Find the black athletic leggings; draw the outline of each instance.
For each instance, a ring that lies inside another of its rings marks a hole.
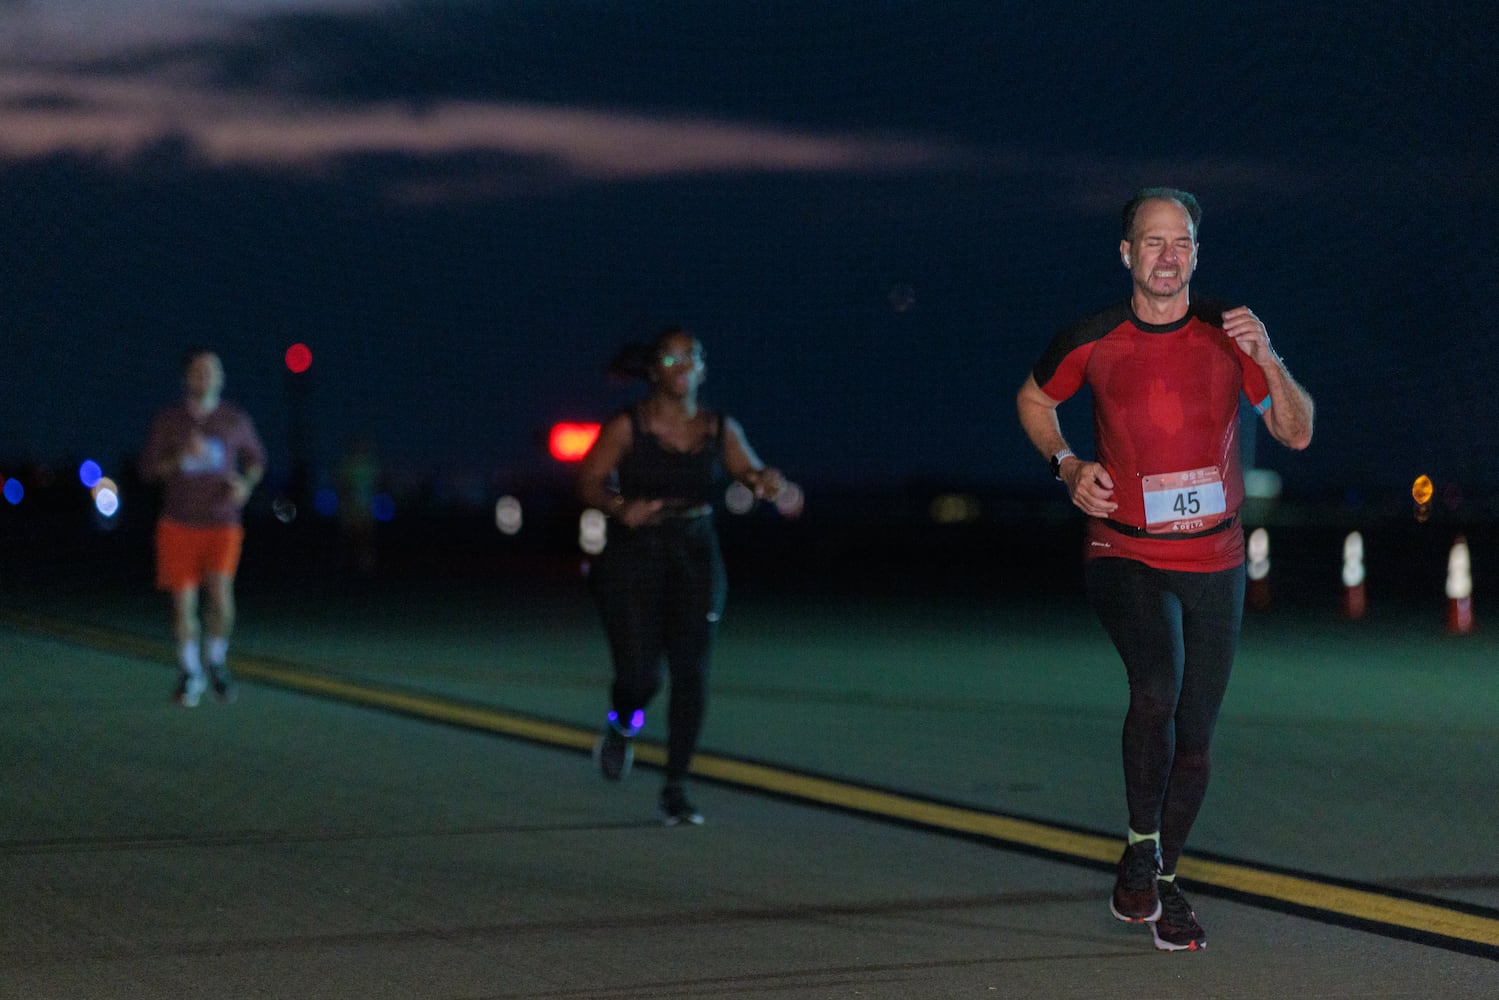
[[[726,594],[726,576],[712,516],[688,518],[669,518],[660,525],[631,529],[612,522],[606,546],[590,573],[590,585],[600,610],[613,662],[612,706],[621,721],[627,721],[635,710],[646,708],[661,686],[663,657],[669,676],[667,782],[684,779],[696,748],[706,708],[706,684],[709,655]]]
[[[1229,679],[1242,619],[1245,579],[1243,566],[1211,573],[1164,571],[1124,558],[1090,559],[1085,570],[1088,597],[1125,664],[1131,694],[1121,740],[1130,828],[1142,834],[1160,830],[1164,873],[1172,874],[1210,783],[1210,742]]]

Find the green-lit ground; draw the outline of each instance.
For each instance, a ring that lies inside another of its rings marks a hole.
[[[1258,898],[1202,867],[1196,901],[1213,943],[1205,956],[1156,956],[1142,932],[1114,925],[1103,906],[1109,876],[1068,837],[1122,832],[1117,746],[1125,683],[1111,649],[1064,575],[1041,586],[873,585],[868,577],[798,572],[778,587],[774,552],[740,574],[716,655],[704,759],[774,765],[758,790],[725,771],[697,793],[710,821],[688,848],[649,827],[656,778],[646,766],[618,789],[599,783],[570,735],[537,746],[452,727],[451,705],[591,731],[605,706],[604,643],[572,560],[520,560],[503,572],[397,564],[373,580],[352,580],[284,548],[248,552],[236,649],[248,681],[237,706],[171,707],[164,604],[128,541],[88,574],[74,549],[66,565],[11,567],[0,624],[12,664],[4,702],[6,926],[0,981],[27,985],[17,996],[209,995],[208,969],[236,968],[222,996],[1105,996],[1132,981],[1136,996],[1482,996],[1492,992],[1499,881],[1493,850],[1499,657],[1492,629],[1447,636],[1440,597],[1376,605],[1365,622],[1343,620],[1334,598],[1284,579],[1266,609],[1250,613],[1216,743],[1214,785],[1188,853],[1241,871],[1297,874],[1314,895]],[[1046,860],[1005,848],[1004,837],[961,838],[902,811],[936,804],[1036,823]],[[896,825],[797,806],[807,774],[843,783],[830,801],[859,810],[870,786],[894,794]],[[254,967],[280,948],[326,968],[324,992],[282,992]],[[359,708],[360,691],[425,695],[433,722]],[[463,975],[427,971],[427,993],[370,952],[402,952],[407,973],[452,950]],[[276,681],[276,671],[355,688],[349,702],[302,698]],[[1459,921],[1444,945],[1398,923],[1433,906]],[[1372,896],[1376,910],[1343,907],[1336,892],[1349,881]],[[482,988],[485,957],[525,975]],[[621,926],[639,922],[660,932],[648,946]],[[563,940],[574,972],[546,968]],[[301,880],[264,894],[256,879]],[[424,861],[404,853],[418,842],[437,853]],[[145,972],[158,960],[176,970],[158,980]],[[1372,916],[1382,904],[1397,910],[1389,927]],[[644,737],[660,739],[659,710]]]

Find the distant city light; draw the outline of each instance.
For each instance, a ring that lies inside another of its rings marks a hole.
[[[1419,505],[1425,505],[1431,502],[1434,492],[1434,486],[1432,480],[1424,474],[1417,477],[1412,486],[1412,498]]]
[[[1446,596],[1453,600],[1463,600],[1471,597],[1472,591],[1471,553],[1466,539],[1459,535],[1455,540],[1449,553],[1445,590]]]
[[[309,347],[303,343],[299,342],[291,345],[285,352],[285,363],[288,370],[295,374],[305,373],[310,367],[312,362],[312,353]]]
[[[520,501],[514,496],[507,495],[502,497],[497,501],[495,509],[495,519],[498,530],[508,536],[513,536],[519,533],[523,524],[523,513]]]
[[[388,523],[395,517],[396,506],[392,497],[385,493],[375,494],[371,501],[371,513],[375,520],[381,523]]]
[[[325,517],[332,517],[338,512],[339,500],[337,492],[333,487],[325,486],[317,489],[314,494],[313,505],[316,512]]]
[[[1345,539],[1343,554],[1343,564],[1342,579],[1345,587],[1357,587],[1365,582],[1364,549],[1363,539],[1360,532],[1354,530]]]
[[[1282,490],[1282,480],[1279,474],[1273,470],[1267,469],[1248,469],[1244,471],[1245,493],[1247,497],[1255,499],[1274,499],[1280,497]]]
[[[929,514],[934,523],[941,524],[965,524],[977,521],[981,515],[982,508],[978,498],[970,494],[958,494],[950,493],[940,495],[934,498],[929,506]]]
[[[916,292],[913,286],[907,283],[897,283],[890,288],[887,294],[887,299],[892,310],[897,313],[907,313],[916,306]]]
[[[736,480],[727,487],[725,494],[725,507],[732,514],[741,515],[749,513],[755,505],[755,497],[753,492],[750,488]]]
[[[120,505],[120,499],[117,485],[111,478],[101,476],[96,478],[95,483],[91,489],[91,494],[96,510],[106,518],[111,518],[118,512]]]
[[[1252,530],[1247,543],[1247,574],[1250,581],[1264,581],[1270,572],[1270,547],[1268,531],[1261,527]]]
[[[560,422],[552,426],[548,440],[549,451],[553,458],[559,461],[570,462],[581,460],[593,445],[600,432],[600,425],[595,423]]]
[[[282,495],[276,497],[272,503],[272,511],[277,520],[284,524],[289,524],[296,519],[298,512],[297,504],[288,497]]]
[[[86,460],[79,466],[79,479],[84,487],[92,490],[102,477],[102,471],[100,466],[92,460]]]
[[[794,519],[800,516],[804,508],[805,500],[805,493],[796,483],[788,481],[784,483],[774,502],[776,508],[781,515],[789,519]]]
[[[17,505],[22,501],[25,491],[20,479],[12,478],[6,481],[3,490],[3,495],[8,502],[13,505]]]
[[[581,513],[579,525],[579,546],[586,555],[597,555],[603,551],[607,542],[607,518],[600,510],[589,508]]]

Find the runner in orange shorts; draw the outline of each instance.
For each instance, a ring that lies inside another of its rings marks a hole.
[[[197,347],[184,357],[184,400],[160,410],[152,424],[141,462],[142,477],[162,485],[162,508],[156,531],[157,587],[171,593],[180,672],[174,698],[184,707],[195,707],[210,681],[219,699],[232,702],[237,692],[226,659],[235,617],[233,585],[243,542],[242,509],[264,474],[265,450],[247,413],[221,398],[225,372],[217,353]],[[199,594],[208,594],[207,608],[200,624]]]

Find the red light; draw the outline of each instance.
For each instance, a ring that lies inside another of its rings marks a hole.
[[[285,353],[285,364],[292,373],[300,374],[308,370],[312,362],[312,351],[304,344],[299,342],[290,346]]]
[[[559,461],[569,462],[581,460],[591,447],[599,435],[600,427],[599,423],[572,423],[565,422],[555,424],[551,429],[548,442],[550,454]]]

